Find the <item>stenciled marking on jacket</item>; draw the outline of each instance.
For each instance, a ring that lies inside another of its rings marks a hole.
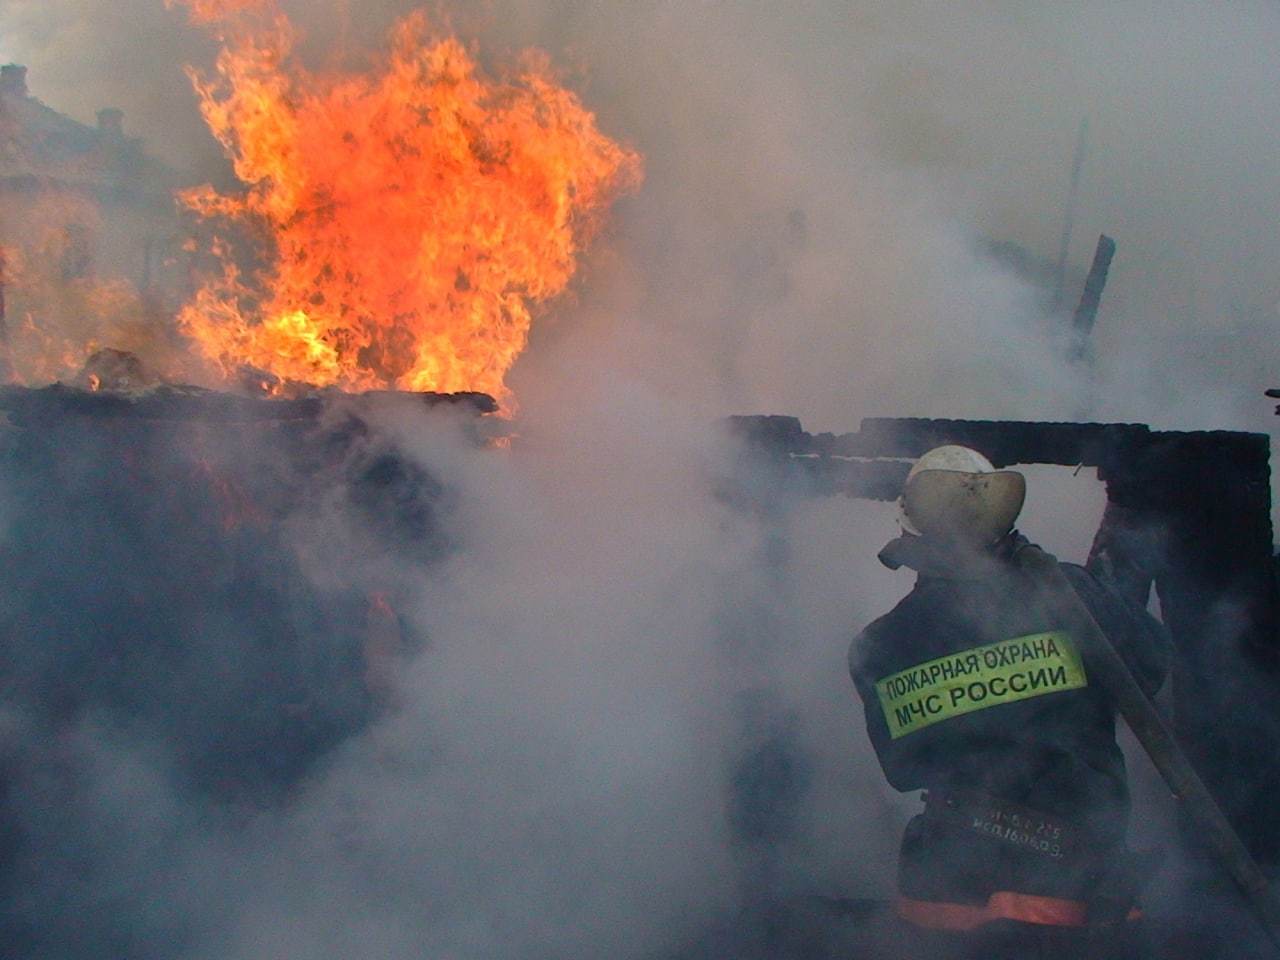
[[[1052,859],[1063,859],[1062,828],[1042,820],[1036,821],[1017,815],[1006,815],[998,811],[990,811],[984,816],[970,816],[970,828],[1007,844],[1046,855]]]
[[[1059,631],[1023,636],[962,651],[916,665],[878,680],[875,685],[891,737],[896,739],[943,720],[995,706],[1087,686],[1087,679],[1077,647],[1068,633]]]

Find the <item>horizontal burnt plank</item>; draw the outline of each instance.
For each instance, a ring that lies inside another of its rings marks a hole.
[[[419,402],[425,406],[467,406],[478,415],[497,411],[497,403],[487,394],[470,392],[448,394],[425,392],[372,391],[355,395],[333,390],[323,390],[301,397],[286,398],[250,397],[195,387],[165,385],[138,392],[92,391],[57,383],[43,388],[0,386],[0,410],[6,411],[15,422],[37,421],[66,416],[106,418],[133,418],[145,420],[237,422],[306,420],[315,419],[331,404],[345,400],[367,403],[401,399]]]

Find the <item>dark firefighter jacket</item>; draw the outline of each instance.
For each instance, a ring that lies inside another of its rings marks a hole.
[[[904,835],[899,870],[900,895],[916,900],[977,905],[1003,891],[1085,901],[1110,860],[1122,852],[1129,801],[1124,759],[1115,739],[1114,708],[1089,676],[1089,663],[1082,660],[1066,625],[1054,622],[1037,600],[1036,591],[1013,564],[1013,553],[1028,542],[1015,532],[975,564],[956,564],[912,536],[892,542],[880,556],[888,566],[909,566],[919,573],[915,588],[891,612],[870,624],[851,646],[849,667],[864,706],[868,733],[889,783],[898,790],[991,798],[1071,826],[1067,855],[1048,844],[1016,843],[990,836],[959,819],[924,815],[912,819]],[[1064,563],[1064,572],[1150,696],[1158,689],[1166,669],[1168,646],[1163,627],[1079,567]],[[1031,823],[1032,840],[1045,827]]]

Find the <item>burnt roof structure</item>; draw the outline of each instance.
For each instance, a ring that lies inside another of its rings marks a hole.
[[[146,153],[141,139],[125,137],[123,111],[109,107],[98,111],[96,127],[85,125],[56,111],[31,95],[27,85],[27,67],[16,64],[0,66],[0,191],[27,191],[51,187],[88,194],[99,200],[124,200],[172,207],[172,190],[178,183],[178,173]]]

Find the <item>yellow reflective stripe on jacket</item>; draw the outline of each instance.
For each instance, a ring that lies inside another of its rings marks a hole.
[[[1051,632],[1024,636],[966,650],[928,661],[878,680],[875,686],[891,737],[895,739],[951,717],[1061,691],[1087,687],[1087,680],[1078,650],[1067,632]]]

